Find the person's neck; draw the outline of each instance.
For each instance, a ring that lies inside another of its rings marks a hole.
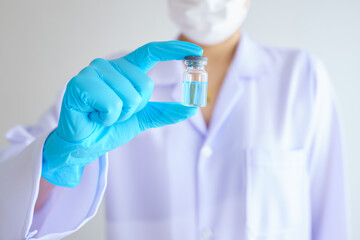
[[[187,38],[183,35],[180,35],[180,40],[183,41],[191,42],[199,46],[203,49],[203,56],[207,57],[208,61],[207,68],[211,69],[216,66],[226,65],[228,66],[231,62],[237,46],[240,39],[240,35],[241,35],[240,31],[236,31],[232,36],[223,42],[220,43],[215,45],[208,46],[196,43]]]

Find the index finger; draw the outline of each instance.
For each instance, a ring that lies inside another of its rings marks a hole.
[[[160,61],[179,60],[183,60],[187,56],[201,56],[203,52],[202,48],[192,43],[180,41],[167,41],[163,42],[153,42],[146,44],[125,56],[125,59],[137,66],[145,72],[149,71],[156,63]],[[116,60],[113,61],[116,63]]]

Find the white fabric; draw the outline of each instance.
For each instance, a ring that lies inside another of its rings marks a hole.
[[[246,17],[249,6],[248,0],[168,0],[168,8],[170,17],[180,29],[181,31],[187,38],[196,43],[204,45],[212,45],[220,43],[226,40],[240,28]]]
[[[110,152],[102,158],[87,166],[81,184],[73,189],[57,187],[43,209],[32,215],[37,194],[41,168],[42,142],[58,118],[59,104],[47,113],[37,125],[31,128],[17,127],[7,135],[12,145],[0,151],[0,239],[59,239],[78,229],[95,214],[107,184],[106,195],[108,239],[141,240],[145,239],[168,240],[222,239],[227,240],[318,240],[347,239],[347,230],[341,138],[338,118],[333,99],[333,92],[326,72],[320,62],[303,51],[287,50],[259,46],[243,35],[221,89],[209,128],[205,126],[201,113],[182,123],[144,132],[128,143]],[[148,73],[155,82],[152,101],[180,101],[183,66],[182,61],[172,61],[159,64]]]

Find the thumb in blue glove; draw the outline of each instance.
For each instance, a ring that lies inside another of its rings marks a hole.
[[[194,44],[178,41],[170,41],[166,42],[155,42],[144,45],[133,52],[121,58],[109,61],[102,59],[96,59],[69,82],[66,89],[62,104],[58,127],[49,135],[44,145],[42,176],[53,184],[61,186],[74,187],[80,182],[84,166],[90,163],[107,152],[126,143],[141,132],[147,129],[173,124],[184,120],[192,116],[197,112],[197,108],[188,107],[177,103],[149,102],[154,83],[146,74],[158,61],[181,60],[190,55],[202,56],[202,49]]]

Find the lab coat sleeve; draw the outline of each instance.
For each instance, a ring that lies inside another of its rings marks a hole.
[[[41,173],[43,145],[48,135],[57,125],[59,116],[62,94],[61,94],[56,105],[46,112],[36,125],[31,127],[17,126],[8,131],[6,136],[10,143],[7,147],[0,149],[0,239],[60,239],[70,234],[78,229],[94,216],[104,193],[106,184],[107,164],[107,155],[103,156],[89,165],[85,167],[84,174],[81,182],[77,187],[73,188],[55,187],[45,205],[34,214],[34,209],[39,190],[39,185]]]
[[[348,239],[347,215],[344,173],[344,162],[339,117],[336,106],[333,91],[326,71],[321,62],[317,60],[313,60],[313,81],[314,97],[313,120],[308,149],[310,162],[311,210],[311,235],[313,240],[321,240],[338,239],[344,240]]]

